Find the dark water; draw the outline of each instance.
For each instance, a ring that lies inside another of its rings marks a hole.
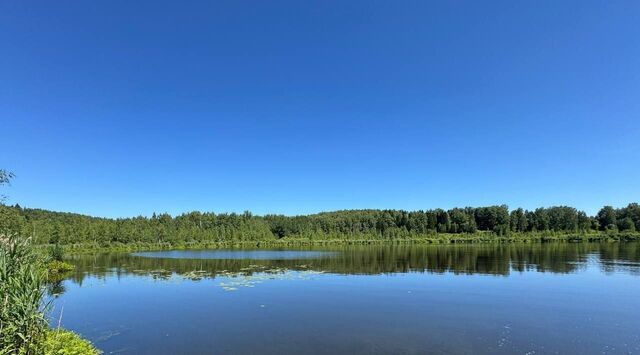
[[[640,243],[562,244],[525,245],[399,246],[253,251],[187,251],[129,254],[106,254],[76,258],[77,271],[68,279],[52,287],[52,291],[59,293],[52,316],[54,324],[62,311],[62,326],[78,332],[91,340],[106,353],[143,354],[580,354],[640,354]]]

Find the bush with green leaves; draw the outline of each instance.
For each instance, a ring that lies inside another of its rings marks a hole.
[[[52,260],[47,263],[47,267],[50,277],[52,273],[53,274],[64,274],[74,270],[74,266],[73,265],[63,261],[53,260]]]
[[[64,257],[64,251],[63,247],[58,244],[56,244],[49,249],[49,254],[50,258],[54,261],[63,261]]]
[[[44,355],[96,355],[102,353],[94,347],[91,343],[83,339],[75,333],[65,330],[60,329],[56,330],[52,330],[48,332],[44,344]]]

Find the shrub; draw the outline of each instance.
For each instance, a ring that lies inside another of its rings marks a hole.
[[[59,245],[57,244],[50,248],[49,253],[50,256],[52,260],[57,261],[63,261],[64,257],[64,249]]]
[[[73,265],[63,261],[53,260],[47,264],[47,268],[49,273],[59,274],[68,272],[74,270],[74,266]]]
[[[44,343],[44,355],[89,355],[100,354],[101,352],[94,347],[89,341],[83,339],[75,333],[70,331],[58,329],[47,332],[46,339]]]

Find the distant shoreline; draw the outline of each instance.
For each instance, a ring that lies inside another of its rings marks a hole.
[[[290,238],[275,240],[251,241],[236,242],[226,241],[163,243],[112,243],[105,245],[89,243],[64,244],[65,249],[71,253],[114,252],[127,252],[173,250],[250,248],[260,249],[290,247],[343,246],[349,245],[354,246],[377,245],[416,245],[420,244],[431,245],[455,245],[488,244],[546,243],[552,242],[571,243],[606,242],[625,242],[640,241],[640,233],[621,233],[609,234],[605,233],[589,234],[555,235],[531,234],[516,234],[508,236],[492,236],[484,233],[467,235],[449,234],[419,238],[386,240],[376,239],[336,239],[314,240],[299,238]],[[51,244],[42,244],[37,247],[44,248],[52,246]]]
[[[350,245],[423,243],[428,244],[540,242],[558,241],[567,242],[640,240],[640,204],[632,203],[622,208],[604,207],[593,217],[571,206],[557,206],[532,210],[510,209],[505,205],[412,211],[396,210],[347,210],[302,216],[269,215],[257,216],[248,211],[241,214],[223,214],[192,212],[174,216],[167,214],[116,219],[102,218],[37,209],[0,205],[0,232],[30,238],[35,245],[61,245],[70,250],[120,250],[133,251],[194,248],[263,247],[278,247],[316,245]]]

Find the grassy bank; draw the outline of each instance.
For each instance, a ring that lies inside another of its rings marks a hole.
[[[145,243],[136,242],[126,243],[86,243],[68,244],[63,247],[68,253],[86,253],[112,251],[117,252],[125,252],[159,250],[245,248],[268,248],[310,246],[353,245],[409,244],[451,244],[474,243],[533,243],[556,242],[587,242],[604,241],[611,242],[640,240],[640,233],[634,232],[604,232],[568,234],[564,233],[513,233],[506,236],[502,236],[487,232],[480,232],[471,234],[449,234],[445,233],[397,239],[383,239],[365,236],[355,237],[335,237],[330,239],[288,238],[258,241],[201,241],[179,242]],[[43,248],[51,248],[44,244]]]
[[[77,335],[61,329],[53,330],[49,329],[46,314],[49,308],[50,302],[46,299],[45,290],[51,272],[47,266],[51,261],[40,253],[36,252],[26,240],[11,236],[7,237],[0,235],[0,355],[16,354],[27,355],[52,355],[56,354],[65,355],[91,355],[100,353],[90,343],[82,339]],[[62,263],[56,266],[63,268]]]

